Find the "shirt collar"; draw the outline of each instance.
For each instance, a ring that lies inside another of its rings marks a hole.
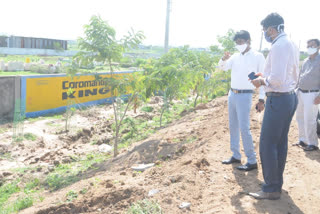
[[[319,59],[320,57],[320,53],[318,53],[313,60],[312,58],[311,60],[310,55],[308,58],[309,61],[314,61]]]
[[[283,32],[281,33],[273,40],[272,45],[275,43],[276,43],[276,41],[280,38],[287,35],[286,34],[286,33]]]
[[[240,53],[240,55],[244,56],[250,54],[252,52],[252,48],[249,48],[251,49],[244,54]]]

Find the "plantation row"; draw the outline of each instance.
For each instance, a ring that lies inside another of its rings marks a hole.
[[[120,131],[122,123],[126,116],[128,110],[131,106],[135,109],[144,102],[145,102],[156,93],[162,95],[164,99],[160,114],[160,128],[162,125],[162,117],[164,113],[169,110],[173,100],[192,99],[195,108],[199,100],[209,100],[219,96],[224,95],[229,87],[230,77],[230,72],[216,71],[217,64],[223,52],[218,46],[210,46],[211,52],[199,51],[192,50],[187,46],[180,48],[174,48],[160,58],[147,60],[139,59],[136,63],[139,67],[141,71],[135,72],[122,78],[116,78],[114,74],[114,62],[120,61],[125,50],[136,47],[145,38],[142,32],[130,32],[120,40],[116,39],[116,31],[98,16],[93,16],[89,24],[84,26],[84,31],[85,37],[78,40],[78,43],[81,50],[74,58],[71,66],[67,67],[67,73],[72,76],[79,72],[81,67],[89,66],[97,62],[109,65],[111,76],[107,78],[103,78],[96,74],[96,80],[104,82],[107,89],[111,91],[111,97],[115,97],[112,104],[114,113],[115,127],[114,157],[118,154],[118,143],[120,140]],[[218,37],[218,40],[224,50],[230,51],[234,51],[234,44],[232,40],[234,33],[231,29],[225,37]],[[69,88],[69,94],[72,94],[72,88]],[[71,106],[73,102],[68,102]]]

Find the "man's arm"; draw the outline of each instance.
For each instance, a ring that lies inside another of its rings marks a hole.
[[[218,66],[221,70],[226,71],[230,70],[232,67],[233,60],[233,56],[232,55],[231,57],[229,52],[225,52],[223,57],[219,60]]]
[[[263,55],[261,54],[259,57],[258,73],[262,75],[263,76],[265,65],[265,61],[266,61]],[[264,87],[260,87],[259,90],[259,100],[264,100],[265,96],[265,92]]]
[[[265,106],[265,102],[264,100],[265,96],[265,92],[264,87],[260,87],[259,90],[259,100],[257,104],[256,103],[256,108],[257,112],[262,112],[264,110]],[[263,55],[261,55],[263,54],[259,55],[258,64],[258,74],[263,76],[265,64],[265,59]]]

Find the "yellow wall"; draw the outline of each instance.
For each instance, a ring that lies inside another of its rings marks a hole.
[[[111,97],[111,92],[106,88],[104,83],[95,80],[95,76],[76,76],[72,78],[70,77],[48,77],[30,78],[26,79],[26,112],[32,112],[39,111],[61,107],[67,105],[67,92],[69,87],[73,88],[74,93],[71,99],[77,104],[92,101],[98,100]],[[118,74],[114,74],[120,77],[123,75],[129,75],[125,73],[120,73]],[[105,75],[100,75],[100,77],[105,78],[110,76],[110,74]]]

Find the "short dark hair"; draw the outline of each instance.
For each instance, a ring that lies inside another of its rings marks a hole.
[[[282,16],[281,16],[277,13],[273,13],[269,14],[266,18],[261,21],[261,26],[262,24],[263,28],[273,27],[275,28],[277,26],[281,25],[279,29],[282,30],[284,30],[284,20]]]
[[[316,46],[320,46],[320,40],[318,39],[311,39],[307,41],[307,43],[315,41],[314,42],[318,45]]]
[[[233,41],[236,41],[238,39],[244,39],[246,41],[251,40],[249,32],[244,30],[242,30],[238,32],[237,31],[233,39]]]

